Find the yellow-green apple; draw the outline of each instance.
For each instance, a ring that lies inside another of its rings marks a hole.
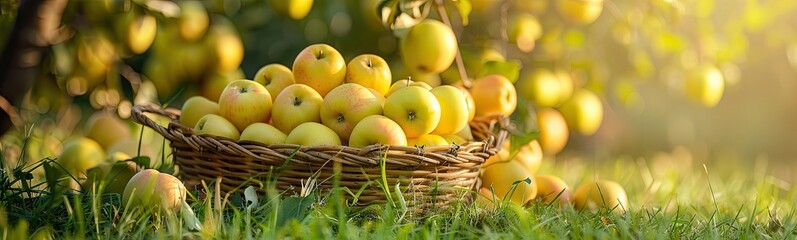
[[[558,154],[566,145],[569,138],[569,132],[566,121],[560,112],[555,109],[549,108],[542,108],[537,113],[537,126],[540,132],[539,138],[538,139],[544,152],[548,154]]]
[[[519,205],[524,205],[535,198],[537,193],[537,189],[536,182],[532,181],[534,176],[517,163],[512,161],[507,161],[491,165],[483,168],[481,179],[482,183],[481,187],[493,190],[497,200],[507,200]],[[532,180],[530,184],[524,182],[527,178]],[[516,185],[513,191],[513,184],[517,181],[522,181]]]
[[[407,146],[407,139],[402,129],[397,123],[390,119],[381,115],[371,115],[364,118],[353,128],[348,142],[348,146],[360,148],[375,144],[389,145],[394,146]]]
[[[277,96],[287,87],[295,83],[292,70],[283,65],[274,63],[266,65],[260,68],[255,75],[253,80],[263,85],[268,90],[272,97],[272,100],[276,100]]]
[[[565,96],[568,91],[572,94],[572,83],[569,90],[563,84],[564,81],[551,71],[546,69],[537,69],[521,77],[517,84],[519,93],[523,98],[537,106],[542,107],[554,107],[558,106],[570,96]]]
[[[713,107],[719,102],[722,97],[725,86],[725,81],[721,71],[711,64],[704,64],[688,71],[685,86],[686,95],[691,99],[708,107]]]
[[[452,85],[461,91],[465,97],[465,98],[468,108],[469,115],[468,116],[468,122],[470,122],[474,119],[476,111],[475,110],[475,103],[468,89],[461,85]]]
[[[278,96],[275,100],[272,110],[272,124],[278,129],[284,133],[290,133],[297,125],[307,122],[321,122],[320,111],[323,99],[315,90],[308,86],[303,84],[294,84],[285,88]]]
[[[417,86],[429,90],[433,89],[430,85],[424,82],[413,81],[409,79],[403,79],[395,82],[391,85],[385,97],[390,97],[388,96],[399,89],[410,86]]]
[[[549,204],[556,200],[558,204],[562,205],[570,203],[573,201],[573,195],[572,191],[564,181],[558,177],[551,175],[538,175],[540,176],[535,176],[534,180],[536,183],[538,191],[537,192],[537,197],[542,203]]]
[[[588,136],[593,134],[597,131],[601,124],[603,116],[603,106],[599,97],[594,93],[585,89],[580,89],[566,102],[562,105],[560,109],[570,129],[573,129],[582,134]]]
[[[435,134],[425,134],[418,137],[412,138],[407,139],[407,145],[410,146],[417,146],[419,147],[424,146],[428,147],[439,146],[443,146],[450,145],[450,143],[448,143],[446,139],[439,135]]]
[[[215,102],[201,96],[194,96],[185,101],[182,107],[180,116],[179,121],[183,125],[191,127],[196,125],[197,121],[202,117],[208,114],[219,114],[219,105]]]
[[[154,41],[157,31],[157,21],[155,17],[147,14],[138,14],[134,11],[129,11],[121,16],[116,20],[115,27],[117,35],[128,51],[133,54],[140,54],[148,50]]]
[[[475,103],[476,116],[486,116],[496,114],[502,114],[508,117],[514,111],[517,105],[517,94],[515,88],[509,80],[500,75],[493,74],[485,76],[477,80],[472,86],[470,91]]]
[[[126,207],[136,207],[172,211],[177,211],[186,199],[186,189],[182,182],[174,176],[167,174],[156,171],[158,170],[148,169],[137,173],[131,178],[124,189],[122,204]]]
[[[214,23],[208,31],[205,38],[203,38],[204,50],[209,51],[206,55],[210,57],[210,61],[215,70],[223,72],[232,71],[239,68],[244,56],[244,47],[237,31],[232,23],[227,19],[221,16],[217,16],[213,19]]]
[[[416,82],[420,82],[425,83],[431,87],[436,87],[442,85],[442,79],[440,75],[435,73],[411,73],[411,79]]]
[[[369,91],[377,98],[380,103],[380,106],[384,107],[384,103],[386,99],[382,94],[375,90],[371,88],[368,88]]]
[[[208,135],[222,137],[236,141],[240,138],[240,133],[236,127],[231,122],[224,118],[218,115],[214,114],[207,114],[198,120],[194,128],[195,132],[200,135]]]
[[[592,23],[601,15],[604,0],[557,0],[557,10],[559,14],[567,23],[584,25]]]
[[[410,29],[400,43],[401,56],[406,66],[414,72],[423,73],[439,73],[445,70],[450,66],[454,59],[458,48],[456,37],[451,28],[436,20],[428,19],[410,28]]]
[[[95,167],[105,160],[105,156],[104,149],[96,142],[91,139],[83,137],[68,139],[63,146],[63,150],[59,157],[58,162],[63,167],[76,178],[84,178],[87,171],[88,170]]]
[[[348,63],[346,73],[345,82],[350,83],[356,83],[368,88],[373,89],[380,93],[380,95],[385,96],[392,82],[392,76],[390,68],[385,60],[379,56],[371,54],[363,54],[354,58]]]
[[[467,125],[464,127],[456,133],[454,134],[464,139],[469,141],[473,141],[474,139],[471,129],[470,125]]]
[[[529,53],[534,49],[536,40],[542,37],[542,26],[534,15],[527,13],[520,13],[515,15],[510,19],[508,29],[508,39],[510,43],[515,43],[522,52]]]
[[[574,82],[571,73],[567,71],[562,68],[558,68],[554,70],[554,73],[560,81],[560,88],[559,86],[560,94],[560,104],[568,100],[572,97],[574,90],[575,92]]]
[[[285,142],[288,144],[293,144],[307,146],[332,145],[341,145],[340,137],[330,128],[322,124],[314,122],[306,122],[299,125],[290,132],[287,137]]]
[[[248,80],[237,80],[230,83],[225,89],[220,97],[218,102],[219,108],[219,115],[227,119],[240,131],[253,123],[260,122],[266,122],[270,119],[272,108],[272,99],[267,89],[262,85],[256,82]]]
[[[345,61],[341,54],[336,49],[329,45],[325,44],[313,44],[302,50],[297,56],[293,64],[293,69],[294,79],[296,83],[305,84],[313,88],[323,97],[330,91],[344,82],[347,70]]]
[[[441,112],[441,116],[440,121],[436,128],[431,132],[438,135],[447,135],[455,133],[468,125],[469,110],[467,105],[466,98],[460,90],[452,86],[445,85],[433,88],[430,92],[434,95],[440,104]]]
[[[462,145],[468,141],[466,140],[460,136],[455,134],[451,134],[443,136],[447,143],[449,144],[453,144]]]
[[[594,211],[598,210],[600,208],[609,209],[616,213],[625,213],[629,208],[627,195],[622,186],[615,182],[607,180],[598,180],[584,183],[575,190],[573,200],[576,210],[588,209]]]
[[[439,124],[441,116],[440,104],[433,94],[428,90],[424,88],[416,86],[409,86],[398,90],[386,98],[384,106],[384,115],[396,122],[401,126],[408,138],[414,138],[431,132]]]
[[[382,115],[382,106],[378,98],[367,88],[355,83],[345,83],[333,89],[325,96],[320,109],[320,116],[322,123],[337,133],[340,137],[342,141],[347,142],[352,130],[357,123],[364,118],[371,115]]]
[[[270,6],[279,14],[283,16],[288,17],[294,20],[300,20],[304,18],[309,13],[312,8],[313,4],[313,0],[269,0]]]
[[[228,84],[233,81],[246,78],[245,77],[243,70],[239,68],[233,71],[227,72],[216,72],[210,73],[202,83],[200,91],[200,95],[206,98],[217,102],[221,94]]]
[[[85,135],[98,143],[104,149],[123,139],[131,138],[131,132],[129,126],[115,114],[107,111],[99,111],[92,115],[88,120],[86,124]]]
[[[239,141],[250,141],[262,143],[266,145],[275,144],[281,144],[286,142],[287,135],[278,129],[271,125],[264,123],[254,123],[249,126],[242,132],[240,136]]]
[[[185,40],[191,42],[203,37],[208,29],[210,21],[208,13],[202,2],[198,1],[179,1],[180,15],[178,18],[179,32],[181,37]]]

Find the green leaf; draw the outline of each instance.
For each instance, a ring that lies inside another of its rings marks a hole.
[[[462,21],[463,26],[467,26],[469,22],[469,16],[472,10],[472,6],[470,0],[454,0],[452,3],[454,7],[458,11]]]
[[[517,60],[507,60],[503,61],[489,61],[484,64],[478,76],[481,77],[493,74],[497,74],[501,75],[505,77],[513,83],[517,81],[522,67],[521,63]]]
[[[539,132],[536,126],[532,126],[528,124],[534,119],[528,119],[532,116],[529,111],[529,105],[523,98],[519,98],[516,110],[510,115],[510,120],[515,127],[514,131],[510,131],[509,139],[510,143],[510,159],[525,145],[538,138],[539,136]]]
[[[148,168],[150,166],[151,160],[148,156],[139,156],[131,159],[131,161],[135,162],[138,166],[140,166],[144,168]]]
[[[282,226],[289,221],[295,219],[300,220],[307,216],[307,212],[315,200],[315,193],[312,193],[305,197],[300,197],[294,196],[286,198],[282,203],[277,220],[277,225]]]

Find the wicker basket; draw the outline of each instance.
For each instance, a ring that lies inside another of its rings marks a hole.
[[[345,146],[305,146],[286,144],[265,145],[253,142],[238,142],[216,137],[196,135],[191,128],[183,125],[176,121],[181,111],[172,108],[164,109],[154,105],[135,105],[131,115],[135,121],[153,129],[170,141],[179,174],[189,188],[202,181],[210,182],[222,177],[221,188],[223,192],[240,191],[249,185],[256,185],[269,179],[276,179],[277,190],[297,192],[310,178],[317,178],[317,188],[322,191],[331,189],[334,172],[340,170],[340,186],[348,187],[352,192],[356,192],[366,185],[356,203],[361,206],[388,202],[381,185],[382,181],[382,157],[386,156],[384,165],[387,182],[393,194],[393,189],[398,182],[408,207],[422,210],[434,206],[438,208],[456,200],[468,200],[471,194],[463,194],[475,187],[479,178],[479,169],[486,159],[498,152],[507,136],[508,118],[501,115],[475,118],[470,124],[475,141],[460,145],[429,147],[418,147],[373,145],[362,149]],[[166,116],[172,119],[167,129],[146,116],[147,112]],[[338,162],[339,169],[333,170],[333,162]]]

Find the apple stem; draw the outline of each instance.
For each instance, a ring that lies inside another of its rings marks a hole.
[[[464,63],[460,53],[459,47],[457,49],[455,57],[455,61],[461,80],[465,88],[471,89],[470,88],[472,84],[466,73]],[[435,0],[435,5],[443,23],[453,30],[453,27],[449,18],[445,10],[444,4],[443,0]],[[456,39],[456,33],[455,36]]]

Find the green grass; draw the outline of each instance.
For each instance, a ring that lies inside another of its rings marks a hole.
[[[32,172],[40,168],[58,169],[52,158],[26,164],[7,165],[0,178],[0,239],[18,239],[33,236],[45,238],[202,238],[240,238],[363,239],[464,239],[584,238],[593,239],[730,238],[797,238],[797,223],[794,205],[797,201],[797,189],[770,175],[765,161],[750,163],[723,162],[719,164],[698,164],[674,154],[667,158],[635,159],[624,157],[602,161],[587,161],[576,158],[562,158],[555,161],[548,160],[540,172],[560,176],[573,187],[579,183],[598,178],[615,180],[624,186],[629,195],[630,205],[626,214],[613,214],[608,208],[597,211],[579,211],[570,207],[534,203],[526,207],[504,204],[491,211],[467,202],[458,202],[443,210],[437,209],[423,215],[414,215],[404,209],[402,199],[395,199],[392,204],[356,207],[340,196],[351,193],[338,188],[324,194],[314,191],[305,196],[287,196],[267,186],[268,196],[259,196],[259,204],[250,208],[245,207],[245,198],[239,195],[225,196],[214,192],[214,182],[204,186],[202,193],[192,191],[188,200],[202,230],[190,230],[190,217],[175,212],[159,213],[137,209],[125,209],[118,194],[97,194],[87,190],[77,194],[53,191],[33,182]],[[376,181],[372,187],[391,188]]]

